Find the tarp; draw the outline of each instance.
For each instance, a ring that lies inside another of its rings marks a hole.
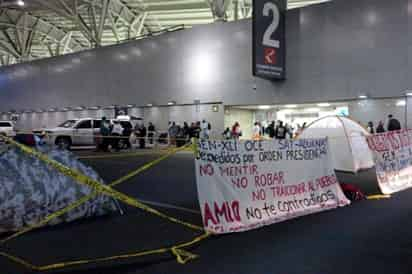
[[[337,181],[331,161],[327,139],[303,139],[292,141],[288,140],[242,141],[233,140],[221,141],[212,141],[202,140],[198,142],[198,148],[196,160],[196,173],[198,194],[205,230],[216,233],[225,233],[243,231],[278,222],[292,218],[346,205],[350,203],[344,195]]]
[[[367,140],[370,148],[373,151],[376,162],[376,172],[380,189],[385,194],[389,194],[407,189],[408,188],[412,187],[412,130],[402,130],[400,131],[393,131],[369,136]]]
[[[372,168],[374,164],[372,153],[368,147],[366,140],[366,138],[369,134],[366,129],[359,124],[348,117],[340,116],[327,116],[316,121],[309,125],[297,138],[323,138],[328,137],[332,156],[333,164],[335,169],[341,171],[357,172],[359,170]]]
[[[91,194],[91,190],[87,187],[77,183],[72,179],[58,172],[38,159],[28,155],[16,148],[2,146],[0,149],[0,233],[8,231],[15,231],[27,226],[37,223],[42,220],[48,215],[69,205],[84,196]],[[116,205],[113,200],[102,195],[98,195],[94,198],[59,218],[52,220],[50,224],[55,224],[63,222],[67,222],[86,217],[102,215],[117,210]],[[75,169],[96,180],[103,183],[103,181],[94,170],[78,161],[74,155],[68,151],[58,150],[52,150],[48,151],[44,150],[43,152],[53,159],[68,167]]]

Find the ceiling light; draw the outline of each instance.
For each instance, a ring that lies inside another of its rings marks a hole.
[[[24,6],[25,4],[23,0],[19,0],[15,3],[19,6]]]
[[[258,109],[262,110],[266,110],[271,108],[271,106],[267,105],[261,105],[263,106],[258,106]]]
[[[329,103],[318,103],[317,106],[322,107],[328,107],[332,105]]]
[[[148,107],[152,107],[154,105],[150,103],[146,105]]]
[[[281,112],[285,114],[288,114],[294,112],[294,110],[290,109],[285,109],[278,111]]]
[[[174,101],[170,101],[166,104],[171,105],[175,105],[177,103]]]
[[[359,95],[358,98],[361,99],[366,99],[369,98],[365,95]]]
[[[100,106],[93,106],[95,107],[90,107],[87,109],[92,110],[99,110],[100,108]]]
[[[285,108],[297,108],[297,105],[285,105]]]
[[[408,96],[412,96],[412,91],[409,91],[405,92],[405,95]]]
[[[399,100],[398,102],[397,100],[396,106],[405,106],[406,104],[405,100]]]
[[[129,104],[127,106],[128,108],[132,108],[136,106],[135,105]]]
[[[304,111],[311,112],[318,112],[321,110],[318,108],[305,108]]]

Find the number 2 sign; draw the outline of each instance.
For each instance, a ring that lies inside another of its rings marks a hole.
[[[287,5],[287,0],[253,0],[253,75],[270,79],[285,79],[286,68],[285,67],[285,16]]]

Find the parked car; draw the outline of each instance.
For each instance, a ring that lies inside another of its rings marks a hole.
[[[95,133],[99,132],[101,123],[101,119],[83,118],[81,119],[74,119],[68,120],[63,123],[55,128],[47,129],[45,131],[47,135],[47,143],[52,145],[56,145],[62,148],[69,149],[73,146],[90,146],[95,145],[94,138]]]
[[[137,127],[135,126],[144,123],[143,119],[139,117],[126,115],[120,115],[116,117],[116,120],[120,121],[121,123],[125,121],[126,121],[130,122],[133,128]]]
[[[0,121],[0,134],[9,137],[14,137],[16,136],[16,132],[13,125],[13,122],[9,121]],[[0,142],[2,141],[1,139]]]
[[[69,149],[73,146],[96,146],[96,140],[99,140],[100,127],[102,122],[102,119],[83,118],[81,119],[74,119],[68,120],[63,123],[55,128],[45,130],[47,137],[47,143],[52,145],[56,145],[60,147],[65,149]],[[126,121],[120,120],[121,125],[125,128],[127,126],[132,128],[131,121]]]

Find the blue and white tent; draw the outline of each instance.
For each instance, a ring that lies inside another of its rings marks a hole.
[[[64,208],[70,204],[87,195],[91,194],[91,189],[74,181],[73,179],[62,174],[40,160],[23,152],[17,148],[9,146],[2,146],[0,149],[0,233],[10,231],[15,231],[30,225],[36,224],[42,220],[48,215],[56,211]],[[118,210],[118,205],[114,200],[106,196],[98,195],[92,199],[64,215],[51,221],[49,225],[72,221],[78,219],[107,214]],[[47,150],[43,148],[42,152],[48,155],[52,159],[57,161],[66,166],[77,170],[95,180],[103,183],[103,181],[94,170],[77,160],[73,154],[67,151],[59,150]]]

